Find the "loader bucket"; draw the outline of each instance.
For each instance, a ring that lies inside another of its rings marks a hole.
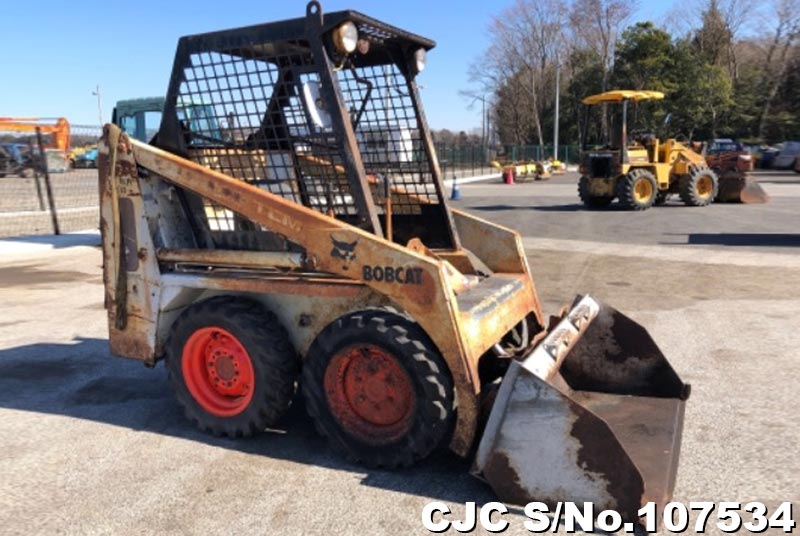
[[[747,204],[762,204],[769,201],[769,196],[756,180],[755,178],[746,173],[724,173],[719,178],[719,188],[716,200],[722,202],[739,202]]]
[[[500,386],[476,455],[473,472],[488,482],[502,501],[519,504],[535,501],[547,503],[554,509],[559,501],[592,502],[596,509],[615,509],[627,520],[637,520],[637,509],[650,500],[663,505],[670,500],[675,482],[686,402],[691,388],[682,382],[644,328],[614,309],[587,296],[579,299],[544,340],[522,360],[512,362]]]

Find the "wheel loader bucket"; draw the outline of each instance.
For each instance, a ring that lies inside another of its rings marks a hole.
[[[587,296],[579,299],[549,335],[522,360],[512,362],[500,386],[476,455],[473,472],[488,482],[502,501],[519,504],[537,501],[550,504],[552,513],[558,501],[593,502],[596,509],[615,509],[626,519],[638,519],[637,510],[649,500],[662,505],[671,499],[678,462],[685,406],[691,388],[682,382],[644,328],[614,309]]]
[[[719,176],[719,188],[716,200],[723,202],[739,202],[747,204],[762,204],[769,201],[769,196],[752,175],[745,173],[726,173]]]

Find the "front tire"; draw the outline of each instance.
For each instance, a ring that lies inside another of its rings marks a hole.
[[[679,184],[679,196],[686,206],[706,206],[710,204],[718,194],[719,186],[719,179],[716,173],[709,168],[692,168],[689,174],[681,177]]]
[[[450,431],[454,417],[454,388],[448,367],[436,348],[419,325],[406,317],[384,311],[368,310],[348,314],[338,319],[323,330],[312,345],[304,365],[302,388],[307,409],[321,435],[325,436],[333,449],[351,461],[362,463],[370,467],[386,467],[409,466],[428,455],[443,443]]]
[[[167,367],[174,392],[187,417],[200,429],[218,436],[247,437],[260,433],[278,422],[290,405],[299,368],[299,360],[290,342],[286,331],[273,314],[254,301],[222,296],[209,299],[188,307],[174,323],[167,347]]]
[[[643,169],[634,169],[618,180],[617,187],[617,194],[620,204],[625,208],[639,211],[649,209],[656,201],[658,189],[657,183],[655,177],[650,171]]]
[[[578,189],[579,197],[585,206],[590,209],[607,207],[613,200],[613,197],[591,195],[590,184],[591,178],[584,175],[579,180]]]

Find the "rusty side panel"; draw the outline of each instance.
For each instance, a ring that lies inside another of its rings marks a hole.
[[[463,274],[476,274],[476,269],[466,251],[462,249],[450,251],[442,250],[434,250],[433,253],[437,258],[450,262],[455,268]]]
[[[163,280],[173,285],[204,289],[212,289],[239,292],[268,293],[285,294],[311,296],[323,298],[330,297],[340,297],[356,299],[363,293],[364,286],[357,282],[345,280],[317,279],[312,277],[290,276],[283,276],[271,277],[264,274],[253,274],[253,276],[243,276],[239,273],[232,275],[221,271],[212,275],[206,272],[201,275],[196,273],[186,273],[191,278],[183,278],[184,274],[173,274],[164,276]]]
[[[245,251],[212,249],[173,249],[161,248],[156,252],[159,262],[178,263],[212,266],[223,266],[256,269],[263,268],[274,268],[301,269],[299,268],[313,269],[301,253]]]
[[[518,233],[512,230],[487,221],[460,210],[452,209],[455,224],[461,237],[463,247],[471,251],[493,271],[507,273],[529,273],[523,247]]]
[[[126,135],[119,137],[118,145],[113,152],[107,143],[109,138],[107,133],[99,144],[98,164],[101,220],[100,224],[103,246],[103,275],[105,287],[105,302],[108,313],[110,346],[113,354],[153,363],[156,357],[155,341],[158,312],[158,300],[159,272],[154,256],[149,231],[145,223],[138,174],[132,151]],[[123,284],[124,288],[117,289],[117,284]],[[115,237],[115,231],[121,235]]]
[[[463,336],[472,355],[480,356],[498,341],[532,311],[536,310],[531,298],[532,292],[529,279],[524,274],[496,274],[483,284],[468,290],[457,298],[459,306]]]

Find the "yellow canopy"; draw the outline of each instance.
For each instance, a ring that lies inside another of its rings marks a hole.
[[[648,100],[659,100],[664,98],[663,92],[642,90],[613,90],[599,94],[590,96],[583,99],[583,104],[597,104],[605,102],[620,102],[624,100],[631,100],[635,101]]]

